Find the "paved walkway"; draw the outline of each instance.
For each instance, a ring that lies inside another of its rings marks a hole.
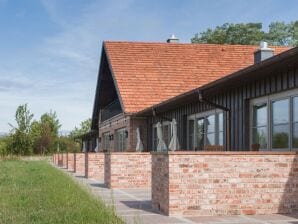
[[[97,197],[101,198],[109,206],[113,206],[115,209],[117,214],[130,224],[175,224],[192,224],[196,223],[203,224],[298,224],[298,214],[288,215],[265,215],[243,216],[215,216],[209,217],[205,216],[195,217],[170,217],[159,214],[152,209],[151,204],[151,194],[150,189],[114,189],[114,190],[106,188],[102,182],[82,177],[62,169],[80,183],[86,186]]]

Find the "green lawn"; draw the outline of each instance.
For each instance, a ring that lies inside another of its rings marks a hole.
[[[24,223],[29,224],[44,223],[51,223],[56,224],[61,223],[65,224],[70,223],[123,223],[120,219],[115,216],[112,209],[106,208],[102,202],[95,199],[84,189],[73,181],[68,175],[56,169],[44,161],[0,161],[0,224],[8,223],[15,224]]]

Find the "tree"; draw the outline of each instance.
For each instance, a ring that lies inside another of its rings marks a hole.
[[[269,26],[269,32],[265,35],[265,39],[270,43],[273,45],[286,45],[284,46],[292,45],[292,36],[290,32],[292,24],[287,24],[283,22],[272,22]]]
[[[210,28],[205,31],[195,35],[191,40],[192,43],[198,43],[221,44],[234,44],[257,45],[261,41],[267,41],[271,45],[293,46],[297,46],[298,42],[298,20],[287,24],[283,22],[272,22],[269,26],[269,30],[267,33],[262,30],[262,23],[240,23],[236,24],[230,23],[226,23],[221,26],[218,26],[214,29],[210,29]]]
[[[79,152],[80,150],[80,143],[75,141],[74,140],[73,138],[65,136],[59,136],[59,138],[57,140],[57,144],[59,144],[59,151],[62,152]]]
[[[191,39],[192,43],[199,43],[222,44],[244,44],[249,45],[258,44],[265,34],[262,30],[262,23],[248,23],[246,24],[242,23],[236,24],[230,23],[226,23],[221,26],[218,26],[213,30],[209,28],[207,31],[196,34],[194,38]]]
[[[56,148],[58,135],[59,130],[61,126],[58,118],[57,117],[56,112],[52,112],[46,113],[44,113],[41,117],[39,121],[36,121],[32,122],[31,129],[31,137],[33,141],[34,147],[34,152],[40,154],[48,153],[50,152],[54,152]]]
[[[21,105],[17,108],[15,116],[15,120],[17,124],[16,126],[10,125],[12,127],[11,134],[12,139],[11,143],[10,148],[12,151],[12,153],[23,155],[28,155],[32,153],[32,141],[30,137],[31,123],[33,118],[33,114],[30,111],[27,106],[27,104],[23,104],[25,105]]]
[[[79,128],[75,127],[73,131],[70,132],[69,136],[73,138],[74,138],[81,135],[85,134],[89,132],[91,127],[91,120],[90,118],[85,120],[80,123],[80,127]]]
[[[9,136],[1,136],[0,139],[0,157],[2,157],[6,156],[10,153],[9,150],[9,146],[11,142],[11,137]]]

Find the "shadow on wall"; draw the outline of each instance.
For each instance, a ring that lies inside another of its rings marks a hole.
[[[289,169],[288,179],[286,183],[283,191],[281,197],[280,203],[278,209],[278,213],[285,214],[288,216],[295,218],[298,218],[298,166],[298,154],[297,154],[287,163],[280,163],[275,165],[283,166]],[[294,222],[296,223],[298,224],[298,222]],[[286,167],[289,166],[291,167]]]

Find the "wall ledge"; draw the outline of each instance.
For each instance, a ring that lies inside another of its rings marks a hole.
[[[214,151],[216,152],[208,151],[169,151],[167,152],[151,152],[152,155],[224,155],[228,156],[237,155],[298,155],[298,152],[294,151],[290,151],[286,152],[282,151]]]
[[[148,152],[104,152],[105,154],[118,155],[149,155],[152,153]]]

